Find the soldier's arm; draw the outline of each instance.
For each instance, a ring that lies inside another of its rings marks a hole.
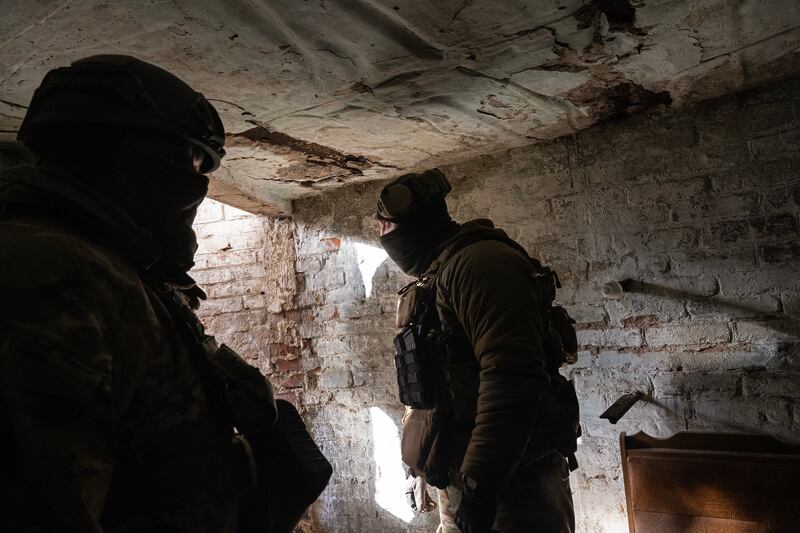
[[[441,290],[448,291],[453,310],[462,325],[473,348],[480,367],[480,382],[475,425],[461,471],[485,487],[498,488],[505,482],[522,457],[533,426],[540,398],[550,382],[545,368],[546,358],[542,345],[543,324],[535,306],[536,297],[530,277],[528,259],[501,242],[488,241],[466,247],[443,270]]]

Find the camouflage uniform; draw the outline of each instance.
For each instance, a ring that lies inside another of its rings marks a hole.
[[[183,338],[166,308],[144,280],[136,259],[118,254],[141,235],[129,218],[100,196],[80,187],[80,183],[52,168],[22,167],[0,173],[0,382],[0,418],[3,422],[0,510],[5,531],[55,531],[60,532],[149,531],[223,532],[236,530],[238,481],[230,477],[244,459],[233,444],[231,429],[215,412],[193,359],[191,343]],[[112,250],[101,242],[119,245]]]

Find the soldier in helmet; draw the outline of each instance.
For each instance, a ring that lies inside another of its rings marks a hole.
[[[446,533],[530,532],[565,533],[574,531],[574,513],[568,477],[574,461],[578,421],[577,399],[572,386],[557,371],[576,349],[573,322],[562,308],[552,305],[558,278],[487,219],[458,224],[450,218],[444,197],[452,188],[438,168],[423,173],[403,175],[381,189],[377,212],[382,247],[403,272],[417,279],[401,291],[397,320],[400,333],[394,340],[400,400],[409,407],[403,424],[402,453],[405,464],[439,490],[441,524],[438,531]]]
[[[220,532],[236,530],[238,496],[253,486],[254,467],[247,443],[236,435],[208,385],[209,372],[195,360],[197,356],[174,309],[195,306],[204,295],[188,275],[197,246],[191,223],[209,185],[205,174],[217,168],[224,153],[224,130],[216,111],[202,95],[165,70],[131,57],[107,55],[90,57],[48,72],[34,96],[17,138],[38,157],[36,164],[8,169],[0,174],[0,414],[4,429],[0,449],[0,527],[3,531],[72,532],[129,531]]]

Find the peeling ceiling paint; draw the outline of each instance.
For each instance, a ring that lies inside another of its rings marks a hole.
[[[787,0],[442,0],[433,3],[407,0],[163,0],[0,0],[0,131],[12,136],[38,83],[47,70],[94,53],[129,53],[169,69],[208,96],[220,111],[228,133],[228,157],[213,178],[229,200],[238,190],[247,205],[266,204],[260,211],[279,214],[290,211],[291,200],[356,181],[376,179],[569,134],[610,117],[633,113],[651,105],[681,105],[800,72],[800,1]]]

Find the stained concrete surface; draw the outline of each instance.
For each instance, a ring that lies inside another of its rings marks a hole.
[[[653,105],[680,105],[800,72],[800,4],[794,0],[659,0],[444,0],[436,3],[401,0],[239,0],[217,1],[0,0],[0,130],[13,137],[33,91],[46,71],[92,53],[130,53],[170,69],[207,95],[220,110],[229,135],[229,156],[214,177],[228,202],[273,214],[290,213],[292,200],[355,182],[387,177],[412,169],[455,162],[572,133],[608,117],[633,113]]]

